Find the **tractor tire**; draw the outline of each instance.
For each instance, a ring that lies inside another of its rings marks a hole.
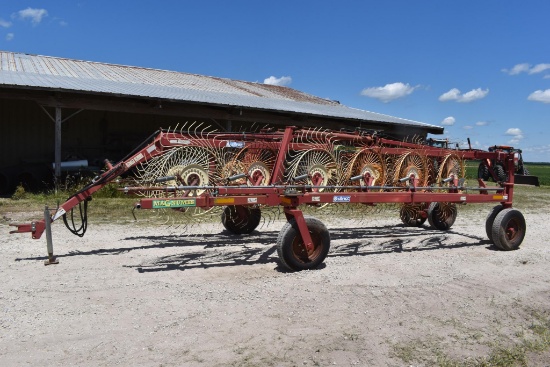
[[[494,167],[494,171],[498,181],[500,182],[504,182],[507,181],[507,175],[503,165],[501,164],[496,164]]]
[[[486,164],[482,163],[480,163],[478,167],[478,178],[481,178],[483,181],[487,181],[490,177],[490,173],[488,168]]]

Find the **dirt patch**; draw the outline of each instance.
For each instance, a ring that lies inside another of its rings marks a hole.
[[[39,365],[258,366],[304,366],[353,365],[392,366],[437,364],[444,360],[465,361],[488,356],[497,346],[510,347],[537,337],[531,326],[541,322],[550,313],[550,251],[547,241],[547,214],[525,213],[528,226],[527,236],[520,250],[509,252],[497,251],[485,237],[485,216],[489,208],[481,208],[478,213],[460,214],[451,231],[441,232],[426,227],[410,228],[400,225],[398,219],[369,220],[360,225],[343,219],[323,219],[331,233],[331,252],[319,270],[289,273],[279,265],[274,244],[283,221],[276,221],[247,236],[231,236],[219,224],[204,237],[184,237],[178,227],[148,228],[133,224],[119,225],[91,225],[84,239],[73,236],[59,222],[54,225],[54,245],[60,264],[44,267],[45,239],[32,240],[29,235],[7,235],[8,225],[0,224],[0,243],[5,257],[0,272],[2,283],[0,290],[0,365]],[[530,365],[545,366],[546,352],[528,354]]]

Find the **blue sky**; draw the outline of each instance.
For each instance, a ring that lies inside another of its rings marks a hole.
[[[284,85],[318,96],[337,100],[348,106],[446,127],[444,137],[463,144],[469,136],[474,147],[484,149],[494,145],[511,145],[523,149],[525,161],[550,161],[550,0],[509,0],[446,1],[442,0],[406,1],[325,1],[321,0],[235,1],[141,1],[67,0],[45,1],[2,0],[0,4],[0,50],[172,70],[249,81]]]

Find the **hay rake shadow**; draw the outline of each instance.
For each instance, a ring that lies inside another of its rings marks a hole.
[[[362,218],[367,212],[376,215],[380,208],[398,206],[400,220],[407,226],[422,226],[427,220],[433,228],[446,231],[455,223],[458,211],[457,204],[480,203],[497,203],[487,216],[486,227],[487,236],[501,250],[516,250],[523,241],[526,228],[524,216],[512,207],[514,180],[514,154],[500,151],[463,150],[432,146],[419,141],[405,142],[382,138],[379,134],[360,131],[354,133],[291,127],[280,130],[260,129],[256,131],[235,133],[217,132],[202,124],[189,124],[178,129],[158,131],[124,159],[114,165],[106,160],[106,171],[52,212],[45,210],[44,219],[25,224],[11,224],[18,228],[10,233],[32,232],[33,238],[39,238],[46,230],[49,262],[55,263],[51,238],[51,223],[61,217],[73,233],[83,235],[86,228],[86,204],[82,216],[83,223],[79,229],[66,220],[76,207],[88,202],[92,194],[125,173],[133,169],[135,180],[123,191],[140,196],[134,209],[155,209],[163,219],[173,213],[168,222],[175,225],[179,219],[190,225],[204,223],[214,216],[220,216],[223,226],[232,233],[241,235],[253,232],[262,222],[266,225],[283,215],[287,221],[277,239],[277,253],[282,264],[292,270],[313,269],[323,262],[330,248],[330,235],[325,225],[317,217],[346,216]],[[475,186],[467,186],[464,177],[465,160],[498,160],[506,165],[509,175],[491,188],[480,178]]]

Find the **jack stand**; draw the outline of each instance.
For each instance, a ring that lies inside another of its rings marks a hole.
[[[47,247],[48,255],[48,259],[44,261],[44,265],[48,265],[57,264],[60,262],[53,256],[53,246],[51,226],[51,219],[49,210],[48,206],[45,206],[44,215],[46,233]]]

